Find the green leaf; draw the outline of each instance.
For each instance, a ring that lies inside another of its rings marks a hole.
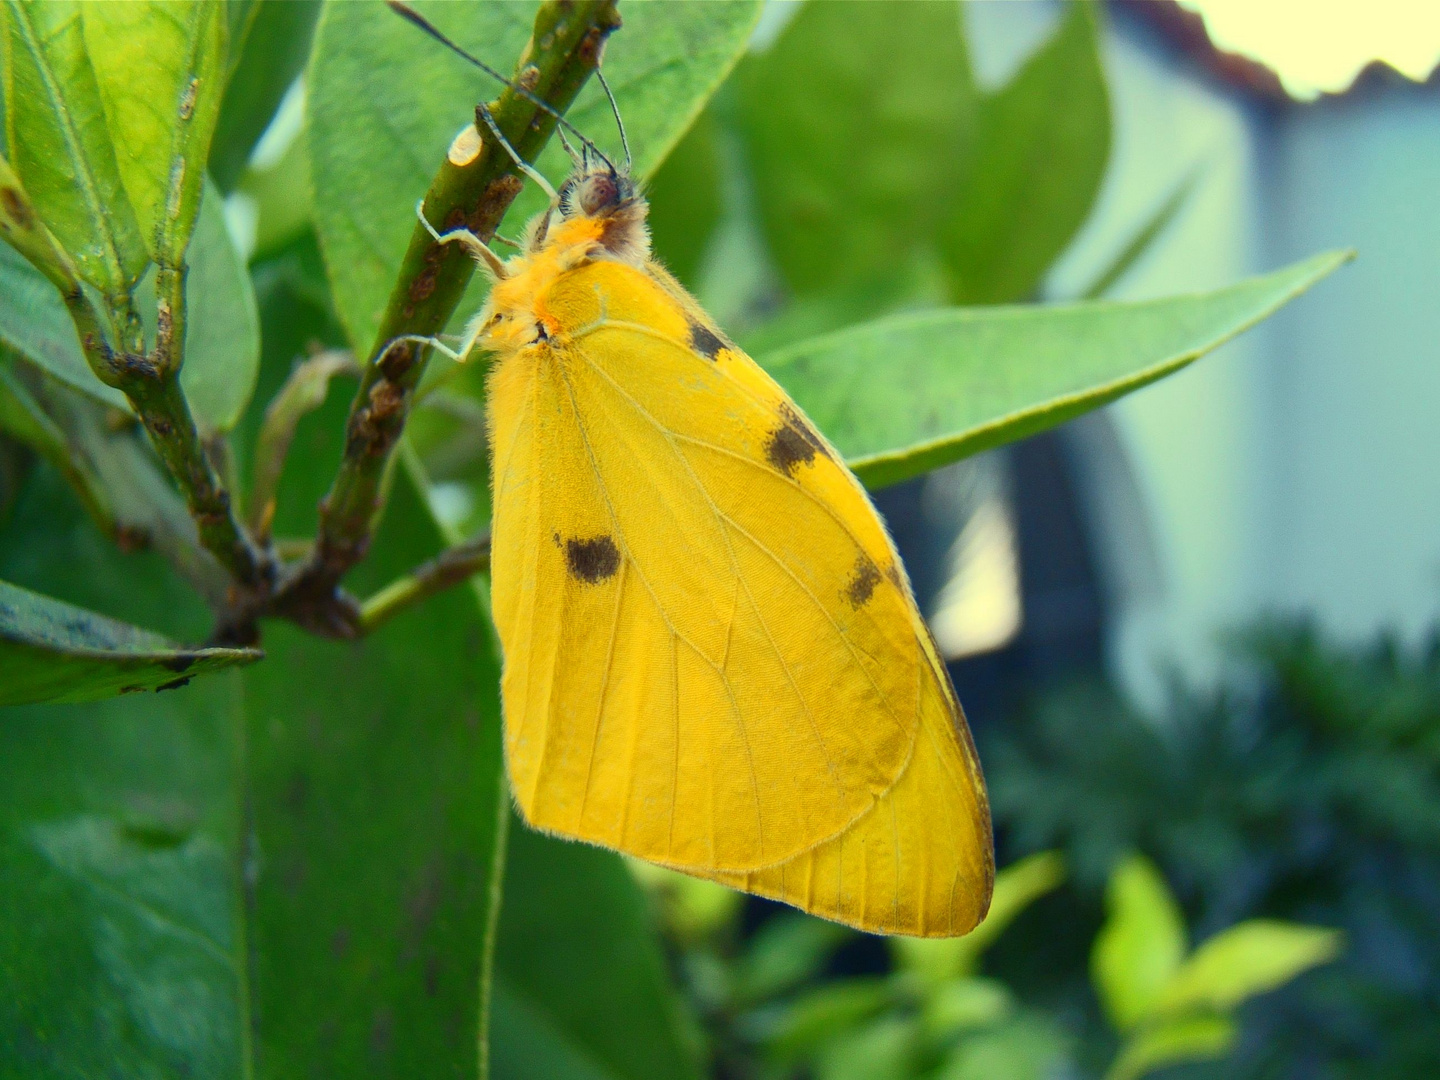
[[[1343,935],[1334,929],[1256,918],[1220,932],[1201,944],[1164,986],[1157,1008],[1170,1014],[1205,1009],[1225,1012],[1251,997],[1275,989],[1306,970],[1333,960],[1343,949]]]
[[[1144,1029],[1126,1042],[1105,1076],[1105,1080],[1137,1080],[1154,1070],[1184,1063],[1212,1060],[1225,1056],[1235,1042],[1237,1034],[1234,1021],[1224,1016],[1203,1015],[1178,1018]]]
[[[707,249],[721,215],[720,160],[716,143],[716,124],[710,109],[700,115],[653,176],[646,193],[650,206],[647,221],[650,228],[653,252],[682,283],[693,288]]]
[[[993,447],[1048,429],[1173,373],[1273,313],[1351,257],[1343,252],[1318,255],[1279,271],[1208,293],[1139,302],[1096,302],[1049,306],[944,310],[894,316],[808,342],[760,359],[838,448],[867,487],[883,487]]]
[[[492,1032],[495,1080],[600,1076],[615,1080],[695,1080],[700,1075],[693,1048],[684,1041],[678,1003],[670,986],[645,897],[618,856],[592,847],[551,839],[516,823],[512,823],[496,957],[497,1009]],[[534,1057],[567,1053],[584,1061],[593,1072],[540,1069]]]
[[[481,1043],[482,957],[500,896],[501,869],[496,862],[509,804],[502,777],[497,661],[490,628],[472,588],[456,588],[398,616],[375,635],[356,643],[325,642],[284,624],[266,627],[267,660],[247,673],[244,686],[249,803],[254,823],[254,877],[247,930],[254,980],[257,1059],[267,1076],[476,1076]],[[352,387],[335,385],[321,408],[300,422],[287,462],[274,524],[278,535],[300,535],[314,528],[315,505],[334,474]],[[407,470],[399,469],[373,552],[345,584],[364,596],[438,552],[445,543]],[[280,278],[262,293],[267,336],[261,396],[272,397],[309,339],[336,345],[336,328],[300,289]],[[243,422],[247,432],[261,419],[252,409]]]
[[[1159,872],[1146,858],[1133,854],[1113,871],[1107,887],[1107,919],[1094,944],[1091,959],[1092,978],[1112,1023],[1122,1031],[1132,1028],[1154,1012],[1162,995],[1180,966],[1186,950],[1186,930],[1180,910]]]
[[[1064,860],[1057,852],[1040,852],[1020,860],[996,874],[990,910],[983,922],[965,937],[928,939],[897,937],[889,939],[899,969],[917,974],[926,984],[935,985],[974,972],[983,954],[1023,910],[1041,896],[1057,887],[1065,878]]]
[[[493,863],[501,814],[510,812],[501,778],[497,663],[476,597],[459,587],[401,615],[373,636],[353,645],[320,640],[288,626],[267,627],[267,660],[245,680],[249,796],[259,862],[249,910],[258,1058],[274,1076],[476,1075],[483,943],[499,890]],[[442,542],[410,478],[397,474],[390,510],[356,587],[372,590],[437,551]],[[331,459],[315,440],[341,430],[345,394],[300,432],[291,457],[297,467],[324,475]]]
[[[330,4],[322,12],[308,76],[308,136],[314,188],[318,193],[316,223],[334,288],[338,313],[352,341],[367,349],[375,334],[414,224],[414,212],[457,132],[473,122],[475,100],[493,96],[495,88],[488,80],[379,4]],[[626,123],[638,176],[652,172],[687,128],[741,52],[760,7],[753,0],[699,4],[641,4],[624,11],[625,25],[607,44],[604,66]],[[500,70],[508,72],[532,31],[533,5],[497,3],[474,6],[424,2],[416,6],[442,30]],[[603,147],[614,151],[619,141],[604,95],[592,84],[583,93],[568,118]],[[517,234],[524,220],[545,204],[532,185],[512,207],[505,229]],[[557,144],[541,157],[541,169],[557,180],[565,175],[569,162]]]
[[[1015,1007],[1014,999],[1006,986],[997,980],[980,977],[962,977],[949,980],[936,986],[925,996],[921,1015],[927,1035],[935,1042],[947,1040],[957,1033],[991,1026],[1012,1012]]]
[[[242,41],[232,35],[230,46],[232,65],[209,153],[209,171],[218,188],[227,194],[235,188],[256,145],[273,118],[282,99],[304,67],[321,7],[319,0],[258,0],[249,11]]]
[[[76,277],[72,261],[41,221],[20,180],[6,159],[0,156],[0,237],[59,287],[69,287]]]
[[[235,737],[240,673],[224,671],[175,693],[134,695],[86,705],[39,705],[4,710],[0,739],[0,956],[6,990],[0,1002],[0,1071],[17,1076],[193,1077],[197,1080],[228,1080],[238,1075],[247,1033],[240,843],[241,823]],[[90,528],[51,469],[35,471],[9,524],[0,533],[0,574],[90,608],[101,608],[186,639],[202,636],[210,620],[193,596],[153,554],[123,555]]]
[[[12,163],[46,225],[77,262],[81,276],[109,297],[125,293],[141,275],[149,259],[139,223],[127,197],[82,29],[82,4],[68,0],[27,3],[5,0],[6,59],[5,84],[6,140]]]
[[[1109,152],[1110,132],[1108,96],[1098,54],[1095,5],[1074,0],[1059,30],[1022,68],[1009,84],[981,101],[976,146],[943,228],[942,254],[951,274],[951,301],[964,304],[1014,302],[1032,297],[1042,277],[1084,223],[1099,189]]]
[[[841,1032],[818,1053],[814,1073],[816,1080],[907,1080],[915,1074],[919,1048],[918,1024],[915,1018],[885,1015],[866,1025]]]
[[[186,329],[186,360],[180,379],[202,431],[224,431],[234,426],[253,392],[259,356],[259,324],[250,278],[226,230],[220,194],[211,187],[211,198],[204,199],[189,256],[190,268],[186,286],[190,313]],[[106,404],[129,411],[122,393],[100,382],[85,360],[74,326],[56,288],[9,246],[0,244],[0,339],[65,383]],[[146,289],[139,298],[153,329],[154,293]]]
[[[734,996],[742,1002],[753,1002],[776,996],[815,976],[838,947],[853,936],[853,931],[841,925],[798,913],[784,912],[766,921],[751,939],[733,970]]]
[[[196,527],[174,487],[162,470],[138,425],[116,424],[109,409],[49,375],[43,368],[0,350],[0,424],[35,449],[63,474],[103,533],[123,548],[153,545],[200,594],[217,603],[223,600],[229,582],[215,560],[200,548]]]
[[[179,266],[199,212],[207,158],[226,80],[228,28],[224,6],[203,0],[130,0],[122,4],[82,4],[84,37],[118,163],[120,176],[151,258],[165,266]]]
[[[769,50],[746,59],[737,72],[740,123],[753,176],[755,196],[773,256],[791,288],[802,295],[871,276],[932,247],[945,208],[961,183],[972,133],[975,97],[958,12],[953,4],[873,2],[805,5]]]
[[[994,1029],[970,1034],[963,1039],[946,1062],[933,1076],[933,1080],[1043,1080],[1073,1074],[1063,1068],[1070,1044],[1062,1030],[1048,1018],[1032,1015],[1019,1015]]]
[[[128,403],[121,392],[100,382],[86,362],[73,323],[56,287],[12,247],[0,243],[0,340],[65,383],[108,405],[128,411]]]
[[[804,1059],[834,1040],[836,1036],[875,1016],[891,1002],[892,990],[886,980],[875,978],[852,978],[829,984],[803,994],[787,1006],[766,1036],[764,1042],[766,1055],[777,1064],[786,1066]]]
[[[122,694],[177,689],[198,676],[259,659],[262,654],[254,649],[186,648],[170,642],[162,636],[0,580],[0,707],[48,702],[76,703],[101,700]]]

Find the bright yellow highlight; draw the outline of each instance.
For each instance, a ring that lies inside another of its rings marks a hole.
[[[867,930],[927,936],[964,934],[985,916],[994,875],[990,823],[983,782],[963,715],[890,541],[859,483],[780,387],[724,337],[676,282],[648,257],[643,200],[607,167],[571,178],[557,222],[506,267],[474,329],[480,345],[497,355],[488,386],[494,493],[493,609],[504,652],[503,695],[509,775],[514,796],[531,825],[771,897]]]
[[[1363,67],[1373,60],[1383,61],[1414,81],[1425,81],[1440,61],[1440,4],[1433,0],[1181,0],[1183,4],[1203,14],[1209,35],[1218,48],[1252,57],[1274,69],[1291,95],[1305,101],[1323,92],[1338,93],[1348,88]]]

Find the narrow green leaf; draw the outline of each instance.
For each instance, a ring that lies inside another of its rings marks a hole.
[[[670,986],[645,897],[617,855],[594,848],[548,838],[512,822],[496,958],[497,978],[512,1001],[523,1002],[528,1022],[514,1023],[502,1005],[492,1022],[496,1080],[567,1076],[537,1069],[531,1055],[550,1053],[536,1043],[542,1037],[579,1055],[612,1080],[696,1080],[700,1073],[693,1048],[686,1044],[680,1023],[679,1004]],[[535,1029],[537,1016],[546,1035]]]
[[[132,695],[85,705],[38,705],[5,709],[0,725],[0,964],[6,990],[0,998],[0,1073],[28,1077],[191,1077],[197,1080],[230,1080],[243,1074],[248,1027],[241,908],[241,819],[234,739],[239,672],[221,672],[173,693]],[[31,478],[13,517],[0,534],[0,575],[189,640],[207,632],[209,615],[153,554],[123,555],[91,529],[53,472],[41,467]]]
[[[1155,1070],[1185,1063],[1211,1060],[1223,1057],[1235,1042],[1237,1035],[1235,1022],[1226,1016],[1204,1015],[1178,1018],[1143,1030],[1126,1042],[1105,1076],[1105,1080],[1137,1080]]]
[[[337,309],[352,341],[370,346],[414,224],[414,211],[458,130],[473,123],[475,101],[494,97],[495,85],[379,4],[330,4],[321,16],[307,80],[310,151],[314,189],[318,192],[316,224],[335,291]],[[605,69],[625,120],[638,176],[652,172],[688,127],[741,52],[760,7],[751,0],[699,4],[640,4],[624,11],[625,27],[606,44]],[[506,73],[528,39],[535,15],[533,4],[456,5],[422,2],[416,6],[456,41]],[[592,84],[569,113],[571,122],[617,156],[619,141],[604,95]],[[528,189],[512,208],[505,229],[517,234],[526,218],[544,205],[543,195]],[[553,145],[541,159],[541,168],[558,182],[569,166],[561,148]],[[464,304],[458,315],[467,318],[474,312]]]
[[[1186,931],[1179,907],[1156,867],[1141,855],[1133,855],[1114,870],[1107,887],[1107,919],[1094,944],[1091,957],[1092,977],[1111,1021],[1121,1031],[1129,1030],[1154,1013],[1162,994],[1179,968],[1186,950]]]
[[[261,658],[257,650],[220,648],[184,648],[161,636],[0,580],[0,706],[55,702],[74,703],[100,700],[122,694],[182,687],[195,677]]]
[[[259,325],[250,277],[226,230],[220,195],[211,187],[212,198],[204,199],[189,256],[190,268],[186,286],[190,312],[186,330],[186,362],[180,379],[203,431],[223,431],[233,427],[252,394],[259,358]],[[120,392],[100,382],[85,360],[74,326],[55,287],[8,245],[0,244],[0,339],[62,381],[101,402],[128,411],[128,403]],[[153,330],[153,292],[145,289],[139,298]]]
[[[321,6],[319,0],[258,0],[250,6],[242,39],[232,34],[230,46],[232,67],[209,153],[209,170],[217,186],[228,194],[236,187],[254,148],[274,116],[281,101],[304,67]]]
[[[1081,299],[1097,299],[1104,296],[1150,249],[1152,244],[1167,228],[1187,203],[1201,174],[1198,167],[1181,180],[1170,194],[1141,225],[1132,237],[1081,294]]]
[[[1046,270],[1066,247],[1085,220],[1099,190],[1109,152],[1110,130],[1108,95],[1098,53],[1095,4],[1073,0],[1055,36],[1031,57],[1011,81],[980,104],[975,152],[949,206],[941,248],[951,276],[951,300],[956,303],[1005,303],[1031,298]]]
[[[1279,987],[1307,969],[1332,961],[1342,951],[1343,935],[1334,929],[1256,918],[1220,932],[1200,945],[1163,989],[1158,1008],[1169,1014],[1205,1009],[1221,1011],[1231,1009],[1248,998]]]
[[[925,939],[898,937],[889,940],[899,969],[915,973],[931,986],[974,973],[983,954],[1023,910],[1041,896],[1057,887],[1065,878],[1064,860],[1057,852],[1040,852],[1027,857],[1003,869],[996,875],[991,905],[985,920],[965,937]]]
[[[737,72],[740,125],[753,172],[755,197],[772,253],[790,287],[802,295],[871,276],[922,250],[930,250],[945,208],[960,185],[972,135],[975,95],[957,7],[945,4],[873,2],[805,5],[769,50],[746,59]]]
[[[128,200],[83,33],[82,10],[86,5],[69,0],[28,3],[5,0],[6,65],[5,69],[6,131],[10,160],[46,225],[77,261],[81,276],[105,294],[113,297],[130,289],[149,261],[138,220]]]
[[[162,265],[179,266],[199,212],[206,162],[227,75],[227,26],[225,6],[204,0],[132,0],[119,4],[82,4],[83,31],[123,184],[151,257]]]
[[[1138,302],[1097,302],[1031,307],[954,309],[895,316],[790,348],[761,360],[847,458],[861,480],[871,488],[884,487],[967,456],[1053,427],[1173,373],[1266,317],[1351,258],[1349,252],[1320,254],[1284,269],[1205,294]]]

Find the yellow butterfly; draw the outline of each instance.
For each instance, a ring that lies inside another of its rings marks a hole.
[[[463,229],[434,238],[465,243],[495,282],[455,357],[480,347],[494,355],[487,391],[493,486],[492,596],[504,658],[502,686],[506,756],[512,792],[529,824],[545,832],[599,844],[870,931],[926,936],[965,934],[986,915],[993,882],[993,849],[984,783],[965,719],[893,545],[859,482],[780,386],[730,341],[650,253],[645,200],[632,179],[597,152],[584,158],[530,229],[522,253],[505,262]]]

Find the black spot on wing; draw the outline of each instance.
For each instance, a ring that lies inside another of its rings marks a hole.
[[[793,478],[800,466],[812,462],[817,454],[829,456],[823,442],[806,420],[787,404],[782,406],[779,426],[770,435],[766,444],[766,456],[771,465]]]
[[[716,360],[719,352],[730,347],[728,343],[714,332],[702,324],[691,321],[689,325],[689,344],[696,353],[712,361]]]
[[[873,562],[863,552],[858,558],[852,575],[844,590],[844,596],[853,608],[857,610],[869,601],[882,578],[881,573]]]
[[[611,578],[619,568],[620,553],[610,536],[602,535],[588,539],[572,538],[566,540],[564,546],[568,571],[572,577],[589,584],[595,584]]]

